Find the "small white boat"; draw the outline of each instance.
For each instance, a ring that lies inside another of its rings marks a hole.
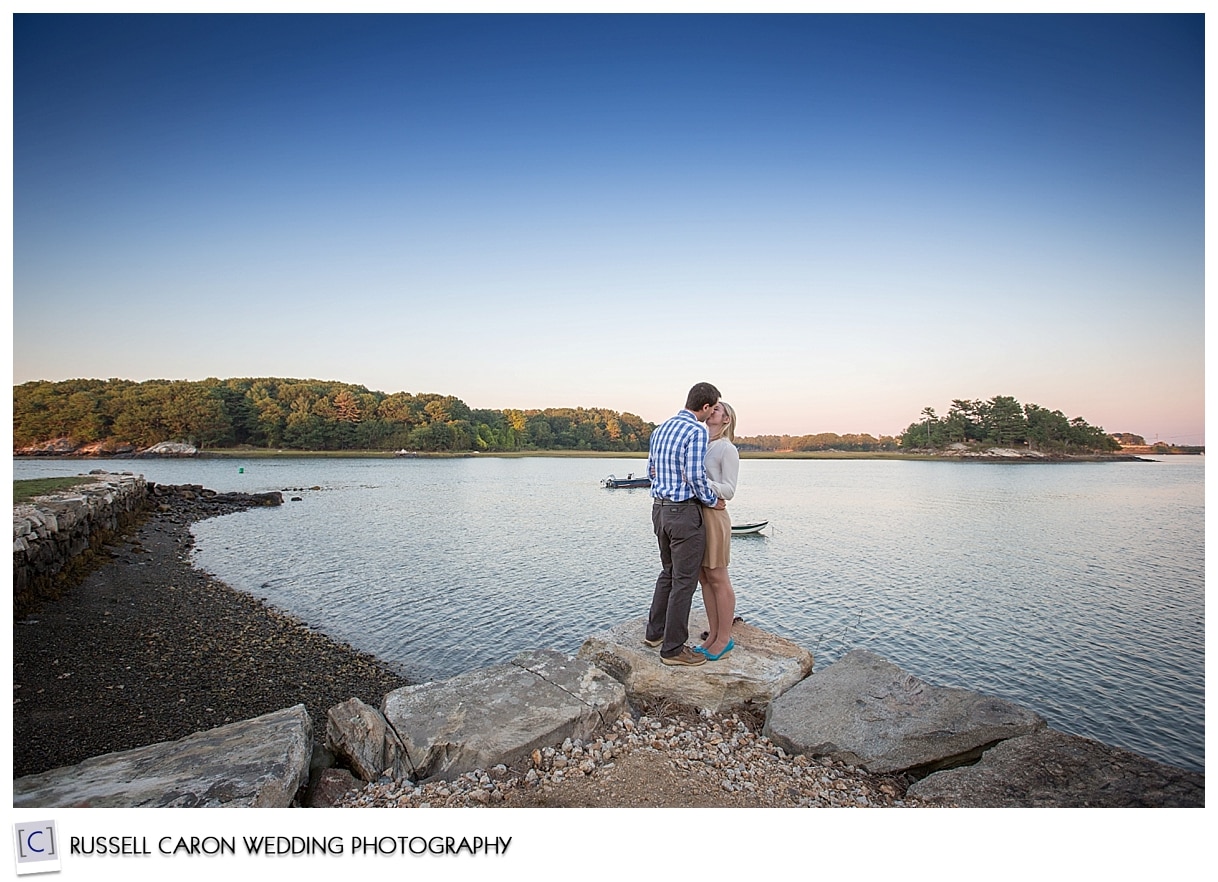
[[[754,523],[737,525],[733,524],[731,527],[731,534],[734,536],[742,535],[757,534],[768,525],[768,521]]]

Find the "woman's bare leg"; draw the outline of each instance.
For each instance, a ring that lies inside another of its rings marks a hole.
[[[723,651],[731,638],[732,626],[735,613],[735,596],[726,567],[709,569],[704,567],[702,571],[703,597],[708,610],[708,619],[712,603],[715,610],[715,617],[711,624],[709,639],[702,644],[709,654],[716,655]]]
[[[709,637],[701,642],[703,648],[708,647],[713,639],[719,624],[719,618],[717,597],[710,584],[710,574],[714,571],[702,566],[700,573],[700,580],[704,605],[707,613]]]

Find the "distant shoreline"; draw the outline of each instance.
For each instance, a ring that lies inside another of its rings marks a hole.
[[[105,459],[139,460],[144,459],[237,459],[369,458],[382,459],[416,458],[423,459],[548,457],[602,459],[646,459],[647,452],[548,450],[493,452],[459,451],[414,452],[404,455],[391,451],[364,450],[360,451],[308,451],[281,449],[210,449],[189,457],[116,455],[106,456],[83,456],[68,454],[14,455],[14,460],[79,460],[83,462]],[[1037,463],[1088,462],[1151,462],[1144,453],[1123,452],[1108,454],[1037,454],[1021,450],[1017,455],[991,453],[979,451],[963,455],[959,452],[837,451],[770,451],[740,450],[742,459],[817,460],[876,460],[909,461]],[[1196,456],[1204,453],[1172,454],[1155,451],[1150,456]]]

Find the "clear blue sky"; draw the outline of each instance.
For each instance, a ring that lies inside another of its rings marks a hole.
[[[952,399],[1011,395],[1116,430],[1187,444],[1204,441],[1204,26],[1202,16],[171,16],[16,16],[14,23],[14,379],[302,377],[347,381],[380,390],[454,394],[475,408],[603,406],[660,421],[679,408],[691,383],[710,379],[738,409],[742,433],[899,432],[929,405],[944,413]]]

